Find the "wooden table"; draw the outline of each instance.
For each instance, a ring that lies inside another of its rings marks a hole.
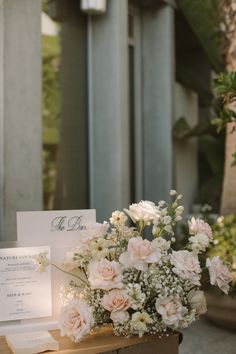
[[[51,352],[49,353],[72,354],[89,354],[110,353],[115,350],[118,354],[178,354],[179,338],[178,333],[172,333],[167,337],[165,336],[161,338],[158,336],[145,336],[142,338],[134,337],[130,339],[126,339],[122,337],[115,336],[110,329],[106,329],[98,333],[87,336],[81,343],[72,343],[70,339],[66,337],[60,337],[59,331],[49,331],[52,335],[59,343],[60,351]],[[5,337],[0,337],[0,354],[12,354],[12,352],[5,341]]]

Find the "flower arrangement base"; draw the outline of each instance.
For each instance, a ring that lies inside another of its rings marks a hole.
[[[232,330],[236,330],[236,300],[227,295],[221,295],[213,292],[209,292],[205,294],[207,299],[208,309],[206,315],[207,319],[213,323],[222,327]]]
[[[155,335],[154,336],[146,335],[141,338],[137,337],[133,337],[129,339],[126,339],[122,337],[115,336],[110,326],[108,326],[85,337],[83,341],[78,343],[72,343],[70,339],[66,337],[61,338],[59,331],[51,331],[52,336],[59,342],[59,351],[54,352],[52,353],[75,354],[111,354],[115,351],[120,354],[134,354],[138,353],[143,354],[178,354],[179,338],[179,333],[166,333],[168,334],[163,336]],[[0,353],[8,354],[12,353],[6,342],[4,337],[1,337],[0,342]]]

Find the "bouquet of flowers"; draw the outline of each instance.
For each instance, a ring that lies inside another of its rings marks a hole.
[[[164,332],[168,329],[178,330],[188,326],[206,311],[206,301],[202,287],[204,278],[203,273],[207,272],[211,284],[219,287],[223,292],[228,293],[231,274],[218,256],[207,260],[205,265],[201,265],[200,259],[213,241],[211,227],[201,219],[192,218],[189,224],[189,236],[188,243],[180,250],[174,250],[175,238],[174,230],[177,222],[181,220],[184,208],[179,204],[182,196],[173,190],[169,192],[173,199],[170,204],[161,200],[157,205],[149,201],[143,201],[139,203],[130,205],[128,210],[113,212],[109,223],[91,225],[84,231],[77,248],[67,253],[63,269],[74,275],[75,280],[71,281],[68,288],[64,293],[64,298],[67,302],[61,311],[59,322],[62,336],[66,335],[76,342],[80,341],[92,329],[111,322],[115,334],[127,337],[134,335],[141,337],[145,334],[154,334]],[[129,222],[128,217],[132,220],[135,227]]]

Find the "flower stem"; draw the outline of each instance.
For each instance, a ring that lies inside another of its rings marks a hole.
[[[136,282],[138,282],[140,278],[142,272],[140,271],[139,270],[136,280]]]
[[[87,285],[89,284],[83,279],[77,275],[69,272],[62,269],[56,265],[52,263],[51,265],[53,266],[60,271],[71,276],[74,276],[75,277]]]

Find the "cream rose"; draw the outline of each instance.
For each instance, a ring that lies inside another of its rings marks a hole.
[[[208,267],[210,276],[210,283],[213,285],[217,285],[223,292],[227,294],[229,290],[229,284],[232,280],[232,275],[227,267],[223,263],[219,256],[215,256],[210,261],[209,257],[206,262],[206,266]]]
[[[200,277],[201,269],[200,264],[197,257],[190,252],[185,250],[181,251],[177,251],[176,253],[174,250],[170,257],[171,264],[174,266],[173,271],[176,274],[183,279],[189,280],[190,281],[195,285],[200,285]]]
[[[189,226],[189,232],[191,235],[202,234],[206,234],[209,239],[209,241],[212,241],[212,230],[208,223],[204,222],[203,220],[198,218],[196,220],[193,216],[190,222],[188,222]]]
[[[119,260],[121,264],[128,268],[134,268],[138,270],[143,270],[147,269],[149,263],[156,263],[160,261],[161,257],[161,253],[158,242],[156,239],[151,242],[147,240],[142,239],[139,235],[138,237],[134,237],[129,240],[128,247],[128,251],[121,254]]]
[[[88,271],[89,275],[88,279],[92,289],[96,289],[109,290],[117,288],[121,289],[122,287],[123,289],[123,282],[122,284],[123,277],[121,272],[120,265],[118,262],[114,261],[111,262],[106,259],[103,259],[99,261],[93,261],[89,263],[88,267]]]
[[[178,297],[168,297],[167,298],[157,299],[155,304],[156,310],[161,316],[164,323],[168,326],[172,326],[176,328],[178,327],[179,321],[181,321],[182,320],[184,315],[187,311],[186,307],[184,307]]]
[[[107,310],[111,312],[114,311],[123,311],[127,310],[130,306],[130,299],[125,290],[119,289],[113,289],[115,290],[111,290],[109,293],[104,295],[102,301],[102,306]]]
[[[130,317],[129,313],[127,312],[129,311],[114,311],[116,312],[111,312],[110,316],[111,320],[115,323],[123,323],[128,321]]]
[[[62,308],[58,324],[61,331],[61,336],[67,336],[73,338],[74,342],[79,342],[82,338],[84,336],[89,333],[94,323],[92,312],[92,310],[85,302],[77,300],[72,300],[70,303]]]
[[[205,313],[207,309],[206,299],[203,291],[199,290],[192,289],[188,294],[187,297],[191,308],[196,310],[196,313],[200,315]]]
[[[150,224],[153,220],[155,218],[160,214],[159,208],[152,202],[150,201],[142,201],[138,203],[130,205],[128,209],[124,209],[125,212],[129,215],[133,222],[143,221],[147,224]]]

